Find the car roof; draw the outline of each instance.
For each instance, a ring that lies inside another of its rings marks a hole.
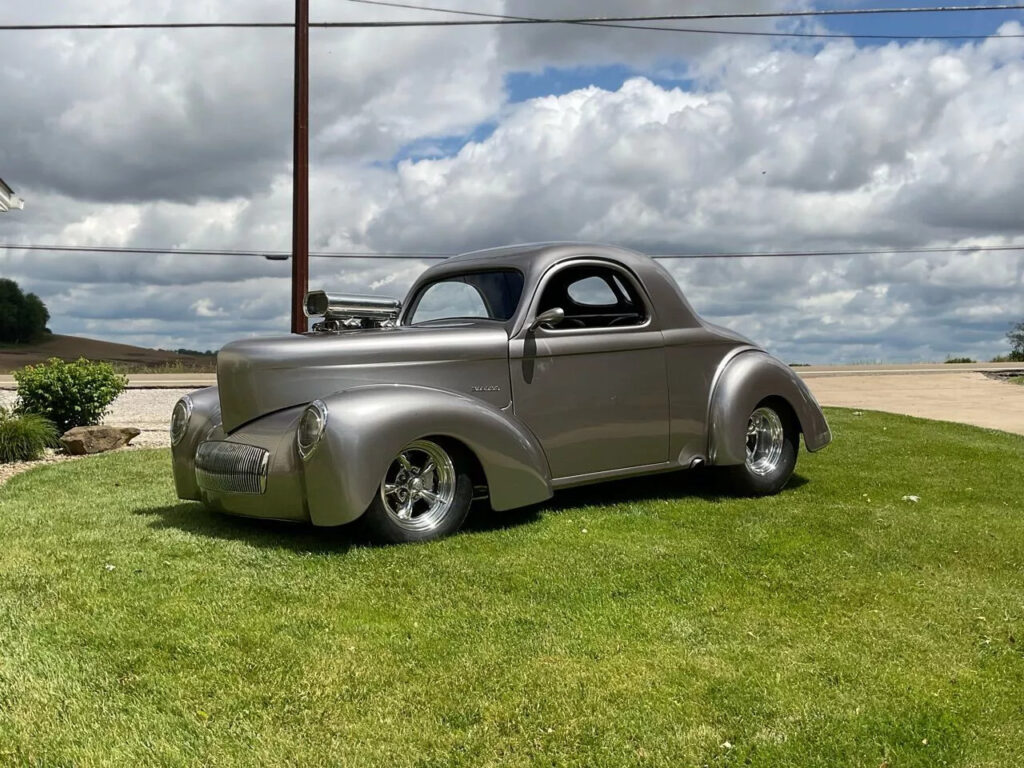
[[[577,259],[604,259],[621,265],[636,275],[646,289],[662,322],[662,328],[694,327],[702,323],[669,273],[650,257],[629,249],[608,245],[583,242],[546,242],[514,245],[470,252],[449,258],[429,268],[416,280],[409,293],[410,298],[423,284],[449,276],[485,269],[516,269],[524,274],[524,296],[532,296],[542,277],[550,268],[562,262]],[[522,305],[514,324],[520,325],[524,320]]]
[[[480,268],[515,268],[527,274],[534,271],[545,271],[554,264],[567,259],[584,256],[610,259],[634,268],[644,263],[651,263],[649,257],[632,250],[603,244],[571,242],[548,242],[520,244],[467,252],[447,259],[440,266],[451,267],[455,272]]]

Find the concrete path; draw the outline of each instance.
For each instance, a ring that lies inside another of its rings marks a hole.
[[[807,384],[822,405],[858,408],[891,412],[931,419],[957,422],[1024,434],[1024,386],[989,378],[980,373],[964,372],[944,373],[902,374],[883,373],[869,376],[860,374],[807,378]]]
[[[1024,372],[1024,363],[981,363],[959,364],[911,363],[913,364],[877,364],[814,366],[798,366],[794,369],[804,378],[813,378],[831,376],[900,374],[944,374],[970,372]]]

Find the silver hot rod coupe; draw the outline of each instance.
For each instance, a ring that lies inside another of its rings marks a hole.
[[[361,519],[376,538],[397,543],[449,535],[460,527],[474,498],[488,498],[492,509],[504,510],[543,502],[557,489],[625,477],[705,466],[721,467],[737,494],[760,495],[780,492],[794,470],[801,433],[808,451],[817,451],[831,442],[830,430],[816,401],[791,369],[742,336],[706,322],[695,313],[668,272],[647,256],[612,247],[555,243],[494,249],[451,258],[423,272],[404,301],[313,292],[306,299],[306,314],[320,319],[307,334],[228,343],[217,355],[217,386],[198,390],[175,404],[171,425],[173,471],[178,495],[227,513],[332,526]]]

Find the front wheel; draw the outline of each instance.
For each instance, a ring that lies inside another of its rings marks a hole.
[[[365,526],[373,538],[386,543],[404,543],[430,540],[443,537],[457,531],[465,520],[472,501],[473,484],[462,452],[427,439],[412,441],[402,449],[390,464],[382,479],[377,493],[363,517]]]
[[[730,475],[731,487],[739,494],[751,496],[761,496],[777,494],[787,484],[795,469],[799,439],[798,430],[789,414],[772,404],[761,403],[749,416],[746,428],[746,458],[744,464],[727,468]]]

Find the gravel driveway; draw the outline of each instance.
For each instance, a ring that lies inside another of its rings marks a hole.
[[[115,402],[110,413],[104,422],[114,426],[134,426],[143,431],[133,441],[127,449],[169,447],[168,422],[173,406],[180,397],[193,389],[131,389],[124,392]],[[0,485],[15,474],[41,464],[80,459],[85,457],[72,457],[48,450],[45,458],[40,462],[0,464]],[[0,390],[0,407],[13,405],[16,394],[13,390]]]
[[[141,447],[169,447],[168,425],[171,412],[176,401],[191,389],[131,389],[124,392],[115,402],[104,423],[116,426],[133,426],[142,430],[141,434],[133,440],[132,446]],[[7,390],[0,390],[0,405],[12,405],[15,399],[15,392]]]

